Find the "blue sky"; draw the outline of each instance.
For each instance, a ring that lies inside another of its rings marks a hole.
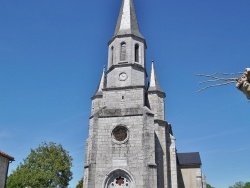
[[[65,149],[69,151],[74,159],[73,179],[70,183],[70,187],[74,188],[83,173],[84,153],[85,142],[88,132],[88,122],[90,114],[91,97],[94,93],[100,78],[103,66],[107,64],[107,43],[112,37],[121,4],[121,0],[97,0],[85,1],[75,0],[71,1],[65,0],[13,0],[11,1],[0,1],[0,149],[15,157],[15,161],[10,166],[10,173],[29,153],[31,148],[36,148],[42,141],[61,143]],[[172,124],[174,134],[176,138],[178,152],[199,151],[203,162],[203,171],[209,183],[217,188],[225,188],[237,181],[250,181],[249,163],[250,149],[250,129],[249,120],[250,104],[243,94],[236,89],[234,84],[222,87],[212,88],[198,94],[195,92],[203,86],[196,84],[203,79],[192,75],[196,73],[232,72],[243,72],[246,67],[250,67],[250,0],[245,0],[134,0],[140,29],[147,42],[147,65],[149,73],[150,61],[154,59],[159,82],[166,93],[166,117],[168,122]]]

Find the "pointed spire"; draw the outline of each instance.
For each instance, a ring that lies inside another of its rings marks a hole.
[[[164,92],[161,88],[158,82],[155,71],[154,66],[154,61],[152,60],[151,74],[150,77],[148,91],[158,91],[164,93]]]
[[[123,0],[119,15],[115,31],[114,36],[131,34],[141,38],[143,38],[139,30],[136,14],[135,12],[133,0]]]
[[[106,76],[105,69],[106,69],[104,65],[102,76],[100,81],[96,92],[94,96],[97,96],[102,95],[102,91],[106,86]]]

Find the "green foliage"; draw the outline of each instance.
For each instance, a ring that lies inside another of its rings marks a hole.
[[[246,182],[244,186],[244,188],[250,188],[250,182]]]
[[[39,147],[34,150],[32,149],[28,156],[17,168],[9,177],[7,183],[8,188],[26,187],[33,188],[65,188],[68,186],[69,182],[72,178],[72,174],[71,170],[72,164],[72,158],[67,151],[63,149],[62,145],[57,145],[54,143],[43,143]]]
[[[213,187],[209,184],[207,184],[207,188],[215,188]]]
[[[245,183],[241,181],[240,182],[236,182],[234,185],[229,187],[230,188],[250,188],[250,182],[247,182]]]
[[[81,179],[78,183],[76,187],[77,188],[83,188],[83,178],[81,178]]]

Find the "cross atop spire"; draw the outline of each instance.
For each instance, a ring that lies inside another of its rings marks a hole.
[[[138,37],[143,38],[139,30],[136,14],[135,12],[133,0],[123,0],[119,15],[115,31],[114,36],[114,37],[122,35],[130,35],[130,34]]]

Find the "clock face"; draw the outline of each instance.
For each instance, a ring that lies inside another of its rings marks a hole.
[[[128,78],[127,74],[125,72],[121,72],[123,73],[120,73],[119,78],[119,80],[124,81]]]

